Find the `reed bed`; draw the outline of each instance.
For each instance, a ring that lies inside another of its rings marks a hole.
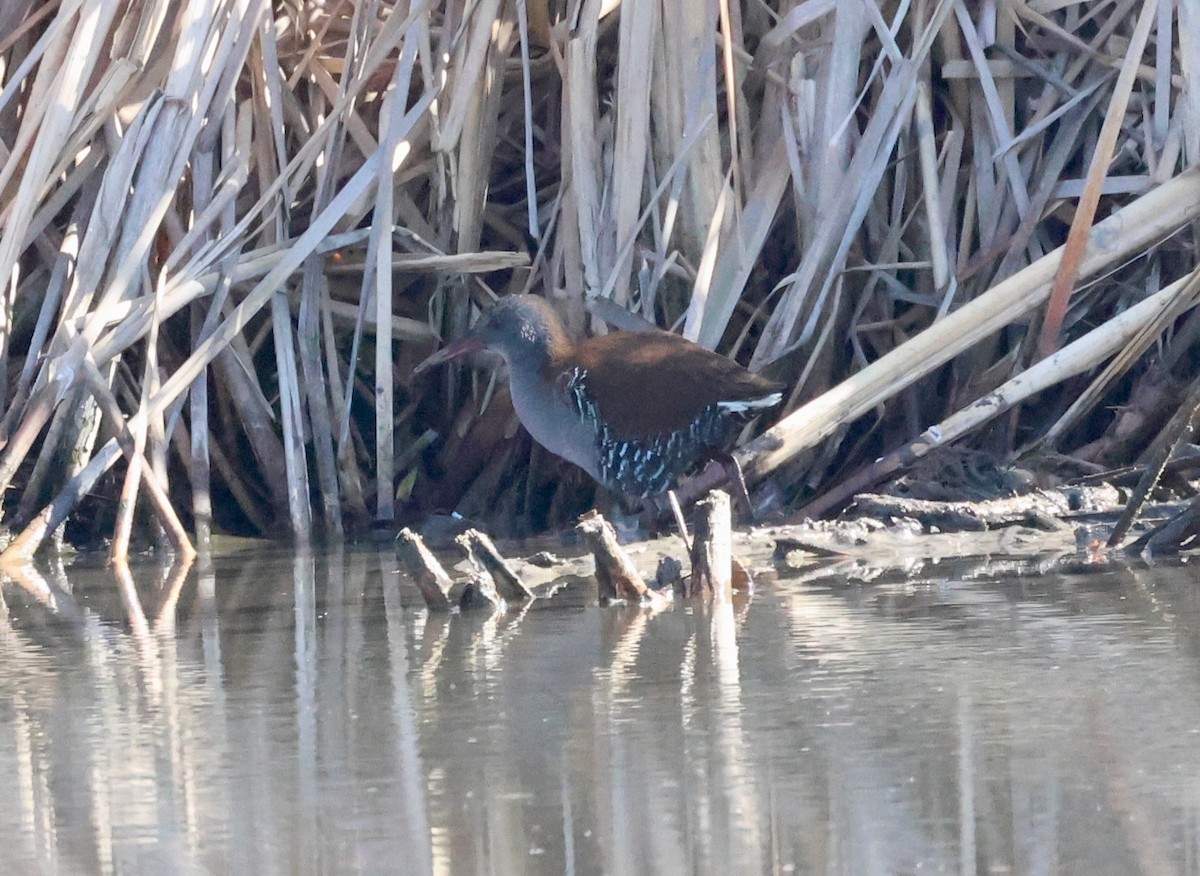
[[[0,359],[0,479],[8,560],[26,558],[51,536],[111,540],[114,557],[159,539],[186,553],[215,528],[314,539],[451,507],[507,534],[561,525],[596,500],[586,479],[531,446],[489,373],[457,370],[414,382],[412,366],[495,295],[535,289],[557,301],[575,331],[602,330],[617,308],[677,331],[789,382],[789,401],[743,455],[750,476],[787,508],[810,501],[924,433],[928,451],[955,439],[1007,461],[1032,447],[1103,467],[1137,459],[1197,377],[1196,217],[1199,213],[1200,9],[1193,0],[805,2],[440,2],[204,0],[14,0],[0,9]]]

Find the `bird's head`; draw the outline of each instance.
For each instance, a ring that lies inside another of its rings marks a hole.
[[[486,349],[494,351],[503,357],[510,367],[517,363],[539,368],[545,364],[557,344],[564,343],[568,335],[557,313],[545,299],[528,294],[509,296],[498,301],[483,313],[471,329],[464,337],[449,344],[427,358],[416,367],[415,372]]]

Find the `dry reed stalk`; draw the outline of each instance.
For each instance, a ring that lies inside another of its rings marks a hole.
[[[150,426],[149,418],[134,416],[128,425],[132,435],[132,446],[127,465],[125,478],[117,508],[117,515],[111,553],[114,559],[124,561],[128,555],[136,502],[145,468],[146,475],[156,483],[155,493],[163,504],[163,513],[178,524],[168,498],[166,486],[161,479],[161,473],[146,465],[145,453]],[[158,362],[156,351],[158,340],[158,323],[155,319],[148,338],[140,401],[143,408],[156,383],[150,375],[157,372]],[[100,373],[86,359],[84,363],[97,398],[106,393],[108,386]],[[175,535],[176,548],[189,557],[195,553],[182,527],[177,525],[171,529]],[[108,413],[119,433],[123,429],[120,410],[114,399]]]
[[[1158,483],[1172,455],[1183,446],[1194,443],[1200,424],[1200,377],[1196,377],[1182,398],[1182,402],[1148,448],[1144,460],[1144,470],[1121,514],[1117,519],[1107,541],[1108,547],[1115,547],[1120,543],[1149,498],[1151,492]],[[1192,495],[1190,516],[1194,518],[1196,498]],[[1182,537],[1177,547],[1184,546]]]
[[[964,350],[1046,300],[1050,282],[1063,256],[1060,248],[939,321],[914,338],[869,365],[838,386],[798,410],[749,445],[743,453],[742,464],[748,481],[760,478],[830,434]],[[1095,226],[1079,268],[1079,276],[1088,277],[1116,261],[1124,259],[1200,217],[1200,169],[1184,173]]]
[[[564,208],[576,225],[566,233],[578,247],[576,265],[566,265],[567,272],[583,279],[579,297],[592,295],[602,284],[606,272],[601,261],[601,229],[600,176],[602,164],[596,133],[603,128],[597,114],[596,51],[599,9],[599,0],[589,0],[583,5],[578,35],[565,46],[565,75],[564,123],[568,137],[568,201]]]
[[[611,209],[617,241],[624,242],[636,238],[649,148],[651,91],[644,86],[652,76],[655,43],[660,39],[660,6],[656,3],[636,4],[619,19],[619,50],[622,60],[617,72],[616,91],[618,96],[613,143],[613,164],[621,171],[613,174]],[[630,297],[629,286],[631,263],[628,253],[622,252],[618,261],[612,265],[613,280],[612,299],[626,307]]]
[[[912,55],[897,65],[898,73],[887,78],[853,157],[843,171],[835,166],[835,155],[828,150],[815,168],[821,189],[817,206],[821,218],[813,217],[814,232],[798,268],[784,280],[788,287],[768,320],[750,364],[758,367],[782,355],[794,342],[802,343],[814,337],[834,280],[842,266],[854,235],[884,174],[915,97],[918,77],[936,34],[951,9],[951,3],[939,3],[912,47]],[[833,64],[849,62],[850,44],[857,45],[862,36],[855,28],[868,27],[866,21],[846,22],[839,16],[835,39]],[[844,116],[824,119],[830,145],[844,142],[844,129],[852,114],[853,104],[840,103],[837,108]],[[853,180],[855,197],[843,197],[839,187]],[[838,86],[830,86],[830,96],[839,94]],[[815,279],[823,273],[826,278],[818,287]]]
[[[1088,171],[1086,183],[1064,249],[1064,254],[1052,287],[1038,345],[1038,355],[1047,356],[1057,348],[1068,299],[1073,287],[1078,268],[1101,195],[1101,187],[1108,171],[1137,71],[1137,62],[1144,50],[1159,2],[1145,0],[1112,96]]]
[[[312,538],[309,486],[304,428],[300,407],[300,392],[296,367],[296,350],[292,335],[292,324],[286,302],[278,295],[274,295],[271,302],[271,310],[280,404],[285,468],[287,476],[288,506],[292,535],[302,544],[308,544]]]
[[[491,576],[495,584],[497,592],[502,599],[510,603],[519,603],[526,602],[534,598],[533,593],[497,549],[489,537],[484,533],[474,529],[469,529],[454,539],[456,543],[464,550],[471,565],[484,571]]]
[[[394,403],[393,386],[392,345],[388,343],[377,343],[375,360],[376,478],[376,521],[390,521],[395,517],[393,485],[395,475],[393,463],[394,440],[392,429]],[[368,262],[374,255],[373,286],[376,325],[386,325],[394,309],[391,264],[391,232],[394,210],[393,206],[394,168],[391,162],[382,162],[378,168],[377,197],[368,246]],[[388,140],[394,143],[397,139],[395,127],[403,116],[402,100],[407,98],[407,85],[411,76],[414,53],[408,49],[416,43],[406,40],[401,63],[396,65],[392,88],[382,108],[381,124],[387,132]]]
[[[1178,290],[1170,307],[1165,309],[1144,325],[1092,381],[1084,391],[1078,394],[1062,414],[1039,438],[1037,443],[1047,447],[1055,446],[1079,419],[1098,404],[1100,399],[1113,383],[1127,373],[1146,352],[1179,317],[1194,304],[1196,296],[1200,291],[1200,269],[1173,284],[1167,289]],[[1136,306],[1141,306],[1159,296],[1153,296]],[[1118,317],[1110,322],[1120,321]]]
[[[1097,365],[1116,354],[1119,359],[1132,345],[1135,358],[1145,351],[1147,344],[1160,336],[1164,328],[1197,303],[1197,283],[1194,275],[1175,282],[1011,378],[1001,386],[937,424],[929,427],[915,440],[881,458],[802,508],[800,513],[817,518],[847,501],[856,493],[868,488],[905,468],[917,460],[959,439],[1037,394]]]

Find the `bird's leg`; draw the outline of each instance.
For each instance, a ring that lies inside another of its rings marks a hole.
[[[712,459],[721,465],[731,486],[733,493],[746,514],[748,521],[753,522],[755,518],[754,510],[750,500],[747,487],[740,464],[734,456],[727,452],[720,451],[712,454]]]

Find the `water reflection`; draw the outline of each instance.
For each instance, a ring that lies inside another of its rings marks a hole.
[[[839,580],[768,586],[731,605],[600,609],[577,597],[504,615],[430,616],[388,550],[333,551],[318,556],[261,552],[218,560],[179,574],[146,567],[123,579],[104,569],[52,568],[5,584],[0,611],[0,835],[11,872],[786,873],[889,873],[928,869],[962,873],[1171,873],[1200,871],[1200,599],[1191,567],[958,582],[948,573],[855,585]],[[144,610],[139,621],[123,588],[137,587]]]

